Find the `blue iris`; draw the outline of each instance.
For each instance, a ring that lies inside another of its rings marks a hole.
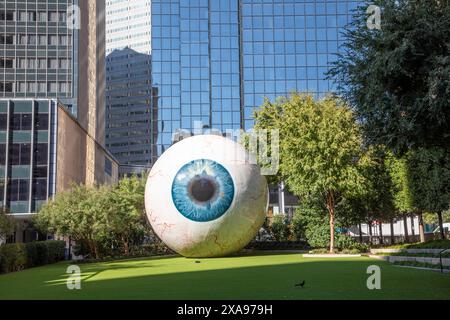
[[[188,163],[180,169],[174,179],[172,186],[172,198],[176,208],[182,215],[191,220],[198,222],[205,222],[214,220],[219,218],[229,209],[234,197],[234,183],[228,171],[221,165],[215,161],[203,159],[199,159]]]

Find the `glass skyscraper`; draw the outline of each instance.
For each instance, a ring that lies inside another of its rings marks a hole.
[[[149,0],[107,0],[106,5],[106,146],[121,164],[120,170],[121,174],[140,173],[148,169],[157,156],[153,142],[157,136],[156,121],[151,120],[157,115],[156,98],[154,101],[151,80],[151,5]]]
[[[250,129],[253,125],[252,115],[255,108],[261,105],[265,97],[273,100],[279,96],[285,96],[293,91],[306,92],[321,96],[333,90],[333,83],[326,79],[325,73],[334,59],[342,40],[340,32],[351,20],[352,10],[357,7],[359,1],[349,0],[328,1],[294,0],[152,0],[152,58],[153,86],[157,88],[159,93],[158,129],[159,133],[157,145],[159,154],[172,144],[172,134],[178,129],[194,130],[195,121],[201,121],[204,126],[224,131],[228,129]]]

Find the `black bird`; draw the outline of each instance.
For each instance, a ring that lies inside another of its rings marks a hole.
[[[305,284],[305,280],[304,280],[300,283],[295,284],[295,287],[299,287],[303,288]]]

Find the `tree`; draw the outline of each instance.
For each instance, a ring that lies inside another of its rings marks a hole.
[[[7,215],[8,211],[2,207],[0,207],[0,244],[6,241],[7,237],[14,233],[15,229],[17,225],[17,221],[12,217]]]
[[[330,253],[334,250],[335,214],[336,205],[344,195],[354,193],[360,186],[361,178],[356,167],[361,151],[361,138],[358,126],[355,121],[353,114],[343,102],[332,97],[316,101],[310,96],[294,93],[288,98],[280,98],[274,104],[266,100],[262,107],[255,114],[256,125],[254,129],[278,129],[280,133],[280,172],[290,190],[299,197],[318,196],[326,206],[329,216],[330,246]]]
[[[141,243],[148,227],[146,220],[144,205],[145,178],[138,178],[136,175],[131,177],[122,179],[109,193],[108,199],[109,207],[107,213],[107,222],[108,228],[120,241],[125,255],[129,255],[133,243],[137,242]]]
[[[369,225],[370,235],[373,222],[378,222],[380,234],[380,242],[382,243],[383,239],[382,234],[382,222],[391,222],[396,213],[392,191],[393,187],[393,182],[388,169],[388,165],[386,161],[387,155],[386,149],[382,146],[369,146],[359,161],[359,170],[364,179],[364,188],[355,196],[346,200],[348,204],[346,210],[352,211],[354,216],[360,221],[364,221]],[[370,237],[370,242],[373,240]]]
[[[410,186],[408,178],[408,160],[406,155],[402,157],[397,157],[391,153],[386,160],[389,169],[388,169],[393,183],[392,188],[393,201],[397,212],[397,216],[403,219],[404,225],[405,241],[408,242],[409,240],[407,225],[407,216],[412,212],[417,211],[417,209],[414,205]],[[419,210],[419,220],[421,221],[422,214]],[[423,228],[421,228],[421,232],[423,232]],[[422,241],[424,237],[422,234]]]
[[[113,186],[95,186],[89,187],[81,185],[75,185],[70,190],[57,194],[54,200],[46,204],[35,217],[34,222],[37,228],[44,232],[69,237],[76,242],[77,253],[93,257],[97,259],[107,256],[112,256],[120,254],[127,256],[134,253],[135,249],[143,243],[145,237],[153,235],[151,228],[147,222],[144,209],[144,192],[146,179],[134,176],[121,179],[118,184]]]
[[[44,232],[70,237],[77,242],[81,246],[87,247],[90,253],[97,259],[101,258],[102,254],[101,249],[101,245],[108,233],[106,221],[106,209],[108,206],[107,198],[108,190],[105,186],[100,188],[78,185],[73,186],[71,190],[57,194],[54,200],[49,202],[41,208],[39,214],[35,216],[34,223],[38,229]]]
[[[438,0],[423,1],[419,0],[377,0],[370,3],[381,7],[381,30],[370,30],[367,26],[366,6],[360,7],[352,23],[345,31],[343,48],[328,75],[337,81],[339,94],[349,102],[363,126],[366,137],[370,143],[386,145],[393,150],[402,154],[411,148],[427,148],[440,147],[448,152],[450,148],[450,71],[450,2]]]
[[[437,213],[441,234],[441,238],[445,239],[442,213],[449,209],[450,201],[450,168],[450,157],[440,148],[426,149],[420,149],[409,152],[407,160],[407,178],[412,200],[415,206],[423,211],[432,212]]]

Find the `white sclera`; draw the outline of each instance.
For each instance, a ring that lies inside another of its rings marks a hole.
[[[224,256],[241,250],[253,239],[264,222],[268,207],[268,187],[265,177],[261,175],[259,166],[250,161],[248,153],[241,145],[229,139],[214,135],[200,135],[185,139],[169,148],[158,160],[154,165],[147,180],[145,195],[145,205],[148,218],[154,231],[163,242],[174,251],[186,257],[213,257]],[[181,214],[174,205],[172,198],[172,185],[174,177],[183,166],[192,160],[206,159],[214,161],[223,166],[230,174],[234,182],[234,198],[228,210],[218,219],[206,222],[198,222],[190,220]]]

